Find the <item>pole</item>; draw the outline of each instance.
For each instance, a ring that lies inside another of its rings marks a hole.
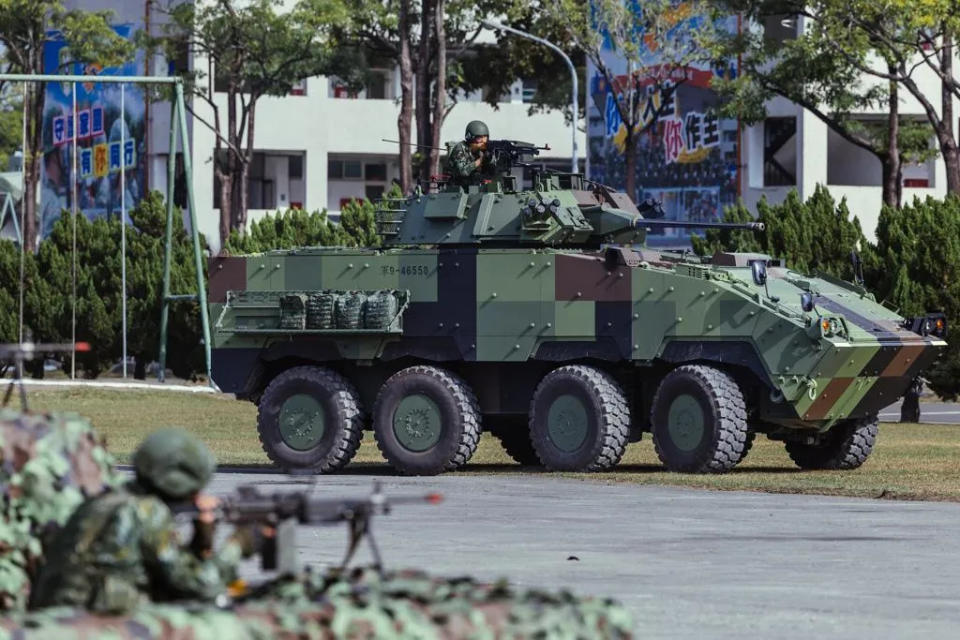
[[[174,198],[175,162],[178,120],[177,115],[178,104],[175,100],[171,102],[170,134],[168,152],[167,178],[166,220],[163,272],[163,285],[161,303],[162,310],[161,314],[158,381],[165,382],[168,321],[170,299],[170,280],[172,233],[174,209]]]
[[[24,340],[24,299],[25,277],[25,252],[24,229],[26,221],[25,212],[25,199],[22,195],[21,205],[20,244],[19,285],[19,297],[18,342],[22,344]],[[27,85],[23,85],[23,95],[22,142],[23,158],[21,166],[22,185],[26,185],[27,143],[27,119],[26,114],[31,113],[32,108],[29,104]],[[36,153],[40,150],[34,149],[32,153]]]
[[[212,379],[211,354],[211,338],[208,314],[206,288],[204,280],[202,256],[197,219],[197,215],[192,179],[192,160],[187,125],[185,104],[182,83],[177,83],[175,87],[176,91],[177,109],[179,119],[184,171],[187,177],[186,181],[188,201],[188,206],[197,283],[197,300],[200,311],[204,345],[205,361],[208,384],[215,385]]]
[[[570,59],[562,49],[547,40],[523,31],[498,23],[488,20],[482,20],[481,24],[489,29],[500,30],[535,41],[551,49],[560,55],[565,62],[570,72],[572,81],[571,103],[572,121],[572,144],[571,173],[578,173],[577,128],[579,119],[578,108],[578,79],[575,67]]]
[[[127,291],[126,268],[126,209],[125,192],[126,188],[125,173],[125,135],[126,131],[125,122],[125,84],[121,84],[121,111],[120,115],[121,119],[120,177],[121,197],[121,277],[122,286],[121,295],[122,317],[122,375],[125,380],[128,374],[127,367]]]
[[[77,273],[76,254],[78,201],[77,178],[77,151],[78,133],[77,110],[77,84],[74,80],[71,85],[72,101],[72,116],[73,120],[72,133],[73,142],[72,153],[71,198],[72,222],[72,314],[71,379],[75,379],[76,367],[76,284]]]

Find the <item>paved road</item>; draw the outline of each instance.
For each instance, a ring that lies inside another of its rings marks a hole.
[[[925,423],[944,424],[960,424],[960,403],[921,402],[920,406],[921,412],[921,422]],[[899,422],[900,418],[900,401],[880,412],[880,419],[884,421],[893,422]]]
[[[505,576],[519,586],[572,587],[577,593],[613,595],[626,604],[637,617],[639,637],[648,638],[863,638],[954,637],[960,625],[960,504],[883,501],[842,498],[705,491],[621,485],[538,476],[481,477],[450,474],[435,478],[380,477],[387,492],[442,491],[447,498],[441,506],[409,506],[377,521],[378,538],[389,566],[422,566],[437,574],[471,573],[485,580]],[[315,564],[336,563],[342,555],[345,532],[334,529],[302,529],[298,543],[301,559]],[[217,474],[212,489],[219,494],[241,483],[256,483],[267,491],[300,488],[308,481],[267,473],[226,473]],[[361,495],[369,489],[373,476],[350,474],[321,477],[315,490],[326,495]]]

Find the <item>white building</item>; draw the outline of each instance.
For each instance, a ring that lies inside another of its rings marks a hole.
[[[767,121],[743,129],[742,143],[741,195],[751,210],[762,197],[773,203],[781,202],[792,188],[804,199],[812,195],[818,184],[826,185],[836,199],[846,198],[850,213],[858,217],[867,237],[873,239],[882,203],[882,166],[877,157],[843,139],[811,112],[783,99],[777,99],[769,103]],[[903,201],[908,204],[915,196],[943,198],[946,194],[946,175],[943,161],[939,157],[928,162],[903,167]],[[930,69],[917,69],[915,76],[923,92],[940,113],[941,101],[941,84]],[[765,26],[768,35],[773,33],[788,39],[804,24],[793,20],[788,16],[771,17]],[[900,118],[927,122],[922,106],[904,89],[900,89]],[[888,115],[884,108],[859,114],[864,121],[884,121]],[[863,83],[880,82],[874,78],[862,77]],[[931,147],[935,146],[934,133],[930,129]]]

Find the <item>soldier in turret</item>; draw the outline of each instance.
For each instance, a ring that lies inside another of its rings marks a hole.
[[[53,542],[32,594],[31,607],[63,605],[80,606],[99,613],[125,613],[146,602],[185,599],[216,601],[226,592],[228,583],[234,579],[239,558],[255,553],[263,542],[258,532],[251,527],[240,527],[217,551],[212,548],[215,499],[199,492],[210,479],[215,467],[213,456],[202,443],[181,430],[167,429],[152,433],[140,446],[132,458],[136,477],[125,486],[90,499],[77,509]],[[189,546],[180,546],[173,514],[178,505],[190,505],[198,512],[193,540]]]
[[[493,168],[485,153],[486,148],[489,137],[489,131],[485,123],[481,121],[471,121],[466,128],[464,141],[456,143],[450,150],[446,163],[445,171],[449,176],[452,183],[464,186],[478,183],[481,178],[492,176]]]

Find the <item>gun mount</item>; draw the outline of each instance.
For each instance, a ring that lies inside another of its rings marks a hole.
[[[626,194],[586,179],[582,174],[535,170],[531,189],[518,189],[516,177],[509,172],[516,166],[531,167],[520,159],[527,155],[538,154],[543,148],[526,143],[505,141],[489,141],[486,152],[495,170],[490,179],[465,186],[442,182],[435,193],[419,193],[401,203],[393,201],[381,219],[380,230],[387,245],[461,245],[592,248],[605,244],[644,243],[647,230],[666,228],[716,228],[763,231],[763,223],[733,223],[666,220],[659,202],[648,200],[637,207]]]

